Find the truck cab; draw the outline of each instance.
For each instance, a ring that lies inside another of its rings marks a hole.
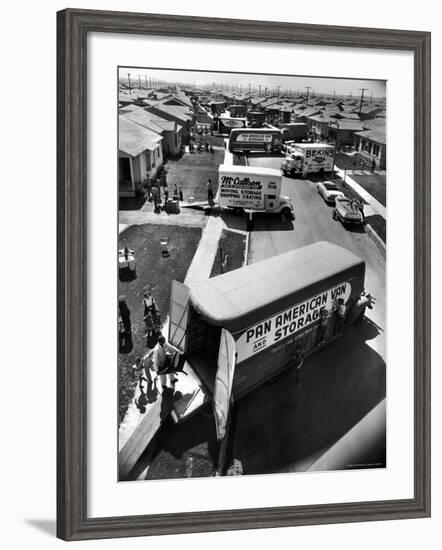
[[[269,194],[264,196],[264,212],[271,213],[280,214],[290,219],[294,219],[293,206],[290,198],[286,196],[282,196],[272,195]]]
[[[335,150],[335,146],[325,143],[296,143],[288,147],[288,153],[281,166],[281,170],[285,176],[290,176],[294,177],[298,175],[305,177],[310,173],[322,174],[332,171],[334,166]]]
[[[281,167],[282,172],[285,176],[289,176],[294,177],[297,175],[303,174],[304,170],[304,156],[291,152],[294,150],[290,147],[290,152],[283,161]]]

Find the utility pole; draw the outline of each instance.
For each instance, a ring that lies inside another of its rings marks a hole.
[[[311,88],[310,86],[306,86],[307,93],[306,102],[305,101],[306,107],[308,106],[309,92]]]
[[[267,87],[265,87],[264,95],[266,98],[267,94]]]
[[[139,74],[138,75],[138,79],[139,89],[141,89],[141,78]]]
[[[363,102],[364,91],[368,90],[365,88],[360,88],[361,92],[360,104],[359,109],[359,114],[360,116]]]
[[[127,73],[128,78],[129,94],[131,94],[131,80],[130,78],[131,74],[129,73]]]
[[[335,100],[335,89],[333,92],[333,100]]]
[[[261,96],[261,83],[259,86],[259,96]]]
[[[277,96],[278,101],[279,101],[280,91],[281,86],[276,86]]]
[[[251,85],[249,82],[248,86],[249,90],[248,94],[249,92],[249,97],[251,93]]]
[[[148,88],[147,75],[145,75],[145,87],[147,91]]]

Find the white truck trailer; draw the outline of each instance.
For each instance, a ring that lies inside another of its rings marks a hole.
[[[282,162],[281,169],[284,175],[293,177],[300,176],[305,177],[309,174],[314,173],[323,173],[332,172],[333,168],[335,153],[335,146],[324,143],[297,143],[291,147],[290,152]]]
[[[221,207],[245,210],[251,216],[254,212],[280,214],[285,218],[293,219],[293,207],[290,198],[281,195],[282,176],[280,170],[258,167],[223,165],[219,165],[219,183],[216,201]]]

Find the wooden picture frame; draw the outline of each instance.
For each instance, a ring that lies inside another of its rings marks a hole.
[[[58,61],[57,65],[58,179],[57,220],[58,276],[57,293],[58,303],[57,462],[57,536],[66,540],[169,534],[361,521],[426,517],[430,515],[430,179],[430,33],[424,32],[192,17],[68,9],[58,13],[57,22]],[[415,395],[414,410],[414,497],[404,500],[297,506],[117,517],[87,518],[87,414],[86,407],[87,385],[87,229],[86,225],[87,187],[87,110],[87,37],[90,32],[138,34],[288,43],[411,51],[414,57],[414,149],[415,229],[414,252],[415,323],[414,370]]]

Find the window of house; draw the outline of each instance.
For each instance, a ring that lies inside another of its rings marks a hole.
[[[379,145],[375,144],[373,144],[373,149],[372,154],[377,157],[379,156],[379,153],[380,149]]]

